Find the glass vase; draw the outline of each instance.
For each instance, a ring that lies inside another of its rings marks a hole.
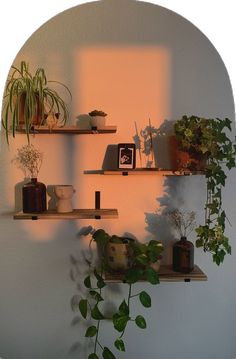
[[[187,240],[187,238],[183,236],[183,237],[173,245],[173,270],[177,272],[184,273],[190,273],[194,268],[194,246],[191,242]]]
[[[30,212],[40,213],[46,211],[47,207],[46,198],[46,186],[42,183],[37,181],[37,178],[31,178],[31,181],[25,184],[22,189],[23,205],[23,212],[26,213],[32,213]]]

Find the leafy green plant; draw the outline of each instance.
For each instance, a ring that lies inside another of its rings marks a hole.
[[[12,132],[14,138],[17,130],[22,120],[24,121],[24,127],[29,143],[29,134],[33,124],[43,124],[46,113],[61,113],[62,125],[65,124],[68,118],[68,111],[67,106],[62,98],[57,91],[49,87],[49,84],[58,84],[65,88],[70,97],[72,97],[70,91],[67,86],[57,81],[48,81],[46,75],[44,68],[38,68],[33,75],[28,66],[30,65],[23,61],[22,60],[19,67],[13,66],[11,67],[11,71],[6,84],[5,92],[3,102],[2,124],[6,134],[7,142],[9,142],[8,133]]]
[[[152,240],[145,244],[132,240],[128,242],[133,253],[133,259],[131,267],[123,274],[123,283],[128,284],[128,291],[127,298],[122,299],[117,311],[113,315],[112,320],[114,328],[119,334],[114,343],[114,347],[120,351],[125,351],[125,343],[123,339],[125,332],[128,323],[135,323],[140,329],[145,329],[147,325],[145,319],[141,314],[133,318],[131,309],[133,300],[138,298],[141,304],[146,308],[151,308],[151,298],[148,293],[144,290],[138,293],[133,294],[133,285],[140,280],[145,280],[154,285],[159,283],[158,273],[151,267],[160,257],[163,250],[163,246],[159,241]],[[89,262],[90,272],[84,280],[84,284],[88,292],[88,297],[80,299],[78,306],[82,317],[87,320],[90,324],[85,333],[85,337],[94,338],[94,345],[93,352],[89,355],[87,359],[99,359],[99,354],[101,351],[103,359],[117,359],[111,348],[102,345],[100,337],[101,322],[106,319],[103,308],[106,304],[104,299],[103,290],[106,285],[105,277],[105,273],[110,270],[107,264],[106,253],[106,246],[109,242],[116,243],[128,243],[127,238],[120,237],[115,235],[111,236],[102,229],[92,231],[92,236],[91,243],[95,242],[99,248],[100,254],[100,259],[99,266],[94,267]]]
[[[207,119],[194,116],[189,117],[185,115],[175,123],[174,128],[177,139],[181,150],[190,153],[193,158],[197,159],[202,158],[206,158],[206,167],[205,172],[207,188],[207,193],[205,207],[205,223],[196,228],[197,237],[196,244],[197,247],[203,247],[203,250],[211,253],[215,263],[219,265],[223,262],[226,254],[231,254],[231,248],[229,241],[225,234],[225,229],[227,217],[222,205],[222,189],[225,185],[228,170],[235,167],[235,158],[236,150],[235,139],[231,140],[228,134],[232,131],[230,119],[226,118],[222,120],[218,118],[212,119]]]

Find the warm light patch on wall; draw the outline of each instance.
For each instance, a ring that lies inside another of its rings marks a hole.
[[[154,128],[159,128],[163,121],[170,116],[171,55],[168,49],[156,46],[150,47],[146,46],[142,47],[127,46],[125,47],[92,47],[80,48],[75,55],[74,70],[74,85],[76,113],[80,114],[87,113],[95,109],[104,111],[108,114],[107,119],[107,125],[117,125],[117,133],[111,135],[82,137],[79,140],[84,150],[80,160],[83,169],[99,169],[102,165],[107,146],[124,142],[134,142],[133,138],[136,134],[135,127],[135,121],[139,131],[149,125],[149,118]],[[142,240],[150,234],[146,231],[145,213],[154,213],[158,206],[156,198],[163,196],[163,184],[164,178],[156,176],[129,176],[125,178],[117,176],[82,176],[78,190],[80,199],[84,206],[88,205],[89,200],[95,190],[101,190],[103,204],[107,207],[119,209],[119,219],[110,221],[106,225],[110,232],[122,234],[128,231]],[[137,159],[139,162],[139,155],[137,151]],[[116,164],[116,157],[112,160]],[[141,166],[138,161],[137,166]]]
[[[75,69],[76,79],[75,83],[76,93],[78,97],[77,110],[78,113],[86,113],[93,109],[102,109],[109,114],[110,121],[113,123],[119,123],[119,132],[122,133],[134,128],[134,121],[137,121],[140,126],[147,123],[149,117],[155,126],[159,126],[163,120],[169,116],[170,112],[170,75],[171,67],[169,50],[161,47],[131,47],[89,47],[80,49],[76,55],[75,62]]]

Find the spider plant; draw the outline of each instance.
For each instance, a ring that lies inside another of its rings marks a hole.
[[[68,109],[66,104],[58,92],[49,86],[49,84],[58,84],[64,87],[71,98],[71,93],[67,86],[60,82],[56,81],[48,81],[44,68],[37,68],[34,74],[29,70],[29,64],[22,60],[19,67],[13,65],[7,80],[3,102],[2,125],[5,130],[7,142],[9,143],[9,134],[11,131],[14,138],[18,128],[23,125],[29,143],[29,134],[33,125],[42,125],[45,119],[45,115],[48,113],[60,113],[61,117],[62,125],[64,125],[68,119]]]

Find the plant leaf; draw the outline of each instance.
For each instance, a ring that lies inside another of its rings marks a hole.
[[[116,359],[116,358],[112,352],[106,347],[104,347],[103,352],[102,354],[104,359]]]
[[[80,312],[84,319],[86,319],[87,316],[88,302],[86,299],[81,299],[79,303],[79,308]]]
[[[124,299],[123,301],[119,307],[119,312],[123,315],[129,315],[129,308],[126,302],[125,301]]]
[[[97,332],[97,328],[94,326],[90,326],[87,330],[85,336],[86,337],[91,337],[95,336]]]
[[[104,317],[102,313],[100,311],[97,305],[97,303],[92,310],[91,313],[92,318],[96,320],[100,320],[104,319]]]
[[[90,292],[89,290],[89,294],[93,297],[92,298],[98,302],[102,301],[104,300],[102,296],[97,291],[91,290]]]
[[[139,315],[135,318],[135,322],[138,327],[142,329],[145,329],[146,327],[146,322],[143,316]]]
[[[129,283],[130,284],[136,283],[140,278],[141,280],[141,278],[143,274],[143,270],[142,270],[139,268],[132,268],[128,270],[125,276],[125,282]]]
[[[149,308],[151,307],[151,297],[144,291],[142,291],[139,295],[140,302],[141,302],[144,307]]]
[[[159,284],[159,277],[157,273],[158,272],[156,272],[150,267],[149,267],[145,270],[145,274],[148,281],[149,282],[154,285]]]
[[[89,359],[99,359],[99,357],[94,353],[93,353],[89,355],[88,358]]]
[[[117,313],[113,315],[113,321],[114,327],[117,331],[122,332],[125,328],[127,324],[127,323],[130,319],[131,318],[127,315],[121,315],[118,313]]]
[[[85,287],[91,289],[91,279],[90,275],[88,276],[84,279],[84,283]]]
[[[121,338],[117,338],[115,342],[114,343],[115,347],[120,351],[126,352],[125,351],[125,346],[123,340]]]

